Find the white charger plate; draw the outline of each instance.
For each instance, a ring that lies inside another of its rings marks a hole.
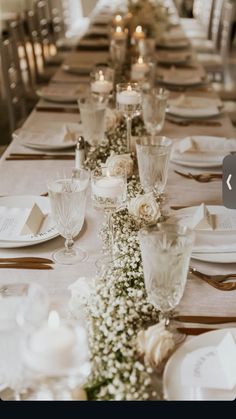
[[[74,74],[84,76],[89,76],[90,72],[92,71],[92,67],[88,65],[68,65],[66,65],[66,64],[62,66],[63,71],[70,74]]]
[[[167,363],[164,372],[163,380],[164,394],[165,399],[170,400],[234,400],[236,396],[236,392],[227,390],[203,389],[194,392],[194,389],[189,387],[185,387],[181,385],[181,364],[184,358],[188,353],[200,348],[210,346],[215,346],[219,344],[227,332],[230,332],[236,340],[236,328],[230,328],[228,329],[223,329],[210,332],[197,336],[186,342],[177,350],[176,350]]]
[[[194,253],[194,250],[191,255],[191,258],[197,260],[212,263],[220,263],[225,264],[232,263],[236,263],[236,252],[215,252]],[[207,207],[211,213],[217,214],[224,212],[232,211],[232,212],[236,210],[230,210],[222,206],[207,205]],[[198,207],[195,206],[191,207],[185,208],[172,212],[177,215],[180,211],[183,215],[188,213],[189,211],[193,211]],[[210,234],[214,235],[214,231],[210,231],[208,230],[207,229],[206,234]],[[228,233],[233,235],[236,234],[236,231],[232,231]],[[201,234],[204,234],[204,231],[202,229]]]
[[[197,115],[195,114],[193,109],[192,114],[189,113],[189,109],[186,109],[186,113],[184,113],[184,108],[181,108],[181,113],[178,112],[178,108],[174,109],[172,108],[172,112],[167,106],[166,113],[169,115],[178,118],[178,117],[182,119],[183,118],[186,120],[191,119],[189,120],[207,119],[214,118],[217,116],[221,115],[223,111],[223,109],[216,109],[214,113],[206,108],[198,109],[197,111]]]
[[[45,233],[51,229],[50,233],[46,238],[39,237],[34,241],[29,242],[25,241],[0,241],[0,248],[15,248],[26,247],[36,245],[47,241],[59,236],[59,234],[55,226],[55,222],[53,220],[50,215],[51,210],[50,209],[50,203],[48,197],[26,195],[24,196],[16,196],[0,197],[0,206],[5,206],[11,208],[15,208],[19,207],[26,208],[30,208],[35,202],[39,206],[43,213],[48,214],[49,220],[48,218],[47,226],[41,232]]]
[[[225,152],[224,156],[222,153],[222,159],[220,162],[219,160],[219,156],[214,162],[212,159],[209,161],[203,161],[199,152],[199,161],[195,161],[187,160],[184,159],[184,153],[182,154],[179,153],[179,156],[182,156],[182,158],[174,157],[174,153],[172,153],[171,162],[175,163],[176,164],[188,167],[197,168],[217,168],[222,167],[222,166],[223,158],[231,151],[225,151]],[[198,141],[203,141],[206,139],[210,141],[214,141],[214,139],[218,138],[222,138],[224,137],[208,136],[193,136],[194,140],[197,144]],[[193,154],[197,157],[197,152]]]

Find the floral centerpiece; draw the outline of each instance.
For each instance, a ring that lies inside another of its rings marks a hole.
[[[130,24],[131,32],[134,32],[135,28],[139,25],[141,25],[145,32],[147,37],[154,38],[159,41],[168,24],[168,14],[166,9],[163,5],[163,0],[129,0],[128,5],[129,12],[133,15]]]
[[[152,389],[153,362],[152,357],[145,353],[145,342],[142,333],[143,329],[158,322],[158,314],[148,301],[145,288],[138,236],[139,229],[143,226],[163,221],[158,200],[151,194],[144,194],[137,175],[132,174],[133,168],[136,164],[134,154],[125,154],[125,127],[122,120],[117,127],[108,138],[108,142],[90,150],[86,164],[91,168],[97,165],[107,164],[116,172],[124,168],[128,169],[130,177],[128,181],[128,201],[126,207],[119,210],[113,215],[114,241],[114,252],[115,258],[111,267],[96,278],[81,278],[71,286],[72,297],[70,303],[70,309],[74,316],[80,318],[84,316],[88,324],[92,369],[92,373],[86,386],[87,395],[90,400],[145,400],[153,398],[160,398],[162,393]],[[155,355],[155,362],[164,358],[169,346],[169,337],[163,334],[156,340]],[[107,224],[104,224],[101,234],[105,252],[109,244]],[[142,131],[142,123],[137,119],[134,130],[137,133]]]

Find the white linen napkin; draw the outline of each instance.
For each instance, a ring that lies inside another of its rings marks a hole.
[[[186,162],[204,162],[221,163],[225,155],[233,151],[236,151],[236,139],[227,139],[223,137],[187,137],[181,140],[174,146],[172,154],[172,160],[180,160]]]
[[[182,385],[200,388],[216,389],[229,390],[233,390],[236,385],[236,346],[233,335],[227,331],[221,341],[218,345],[201,347],[189,353],[187,353],[182,362],[181,367],[181,381]]]
[[[180,84],[183,85],[189,85],[202,82],[202,76],[193,71],[189,70],[183,70],[179,71],[177,68],[173,67],[170,70],[166,71],[163,75],[163,80],[164,82],[176,85]]]

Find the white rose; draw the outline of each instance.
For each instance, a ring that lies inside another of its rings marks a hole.
[[[130,155],[131,154],[127,154],[117,155],[113,153],[107,159],[105,165],[110,171],[111,175],[115,176],[116,175],[121,175],[125,173],[127,174],[127,178],[131,176],[133,172],[133,161]]]
[[[108,131],[114,128],[115,128],[119,121],[120,121],[121,117],[120,113],[116,110],[113,110],[109,108],[106,109],[105,121],[106,131]]]
[[[161,215],[159,206],[154,197],[152,193],[147,193],[149,194],[140,195],[136,197],[131,199],[128,208],[131,215],[136,218],[148,222],[157,222]]]
[[[156,367],[160,366],[163,361],[170,355],[173,350],[175,346],[173,334],[168,331],[165,327],[165,321],[162,321],[158,324],[150,327],[145,331],[139,331],[137,338],[137,348],[139,353],[144,356],[145,360],[152,365]]]
[[[89,304],[94,294],[95,290],[95,279],[93,278],[80,277],[78,280],[71,284],[68,288],[71,293],[71,297],[69,301],[69,309],[72,315],[77,318],[81,317],[85,313],[82,313],[83,309]]]

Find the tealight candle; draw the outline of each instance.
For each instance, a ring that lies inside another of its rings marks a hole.
[[[145,38],[145,34],[142,28],[142,26],[137,26],[134,33],[133,34],[133,38],[138,41],[139,40],[141,40]]]
[[[31,364],[33,363],[36,370],[43,371],[50,371],[68,367],[70,366],[73,360],[73,352],[76,341],[76,335],[73,330],[63,325],[61,325],[59,316],[56,311],[51,311],[48,318],[48,322],[32,335],[29,343],[29,347],[31,358]]]
[[[124,181],[122,178],[118,178],[113,176],[109,176],[98,179],[93,185],[93,193],[99,197],[104,198],[108,198],[113,199],[118,197],[122,195],[124,191]]]
[[[104,76],[102,72],[103,71],[99,71],[99,80],[95,80],[95,81],[91,83],[91,91],[95,93],[109,93],[111,92],[113,87],[112,82],[105,80]]]
[[[141,103],[141,97],[140,93],[139,93],[134,90],[133,91],[131,86],[129,86],[128,85],[127,90],[120,91],[122,92],[117,93],[117,102],[122,105],[137,105]]]
[[[123,20],[122,16],[120,15],[116,15],[114,18],[113,23],[114,21],[114,25],[119,26],[122,24]]]
[[[131,72],[131,76],[132,80],[138,80],[143,79],[144,75],[149,71],[149,69],[148,65],[144,62],[142,57],[139,57],[137,63],[133,64],[132,67]]]
[[[121,41],[125,40],[127,35],[126,32],[124,32],[121,26],[117,26],[115,31],[112,36],[113,38],[114,39],[118,41],[120,40]]]

